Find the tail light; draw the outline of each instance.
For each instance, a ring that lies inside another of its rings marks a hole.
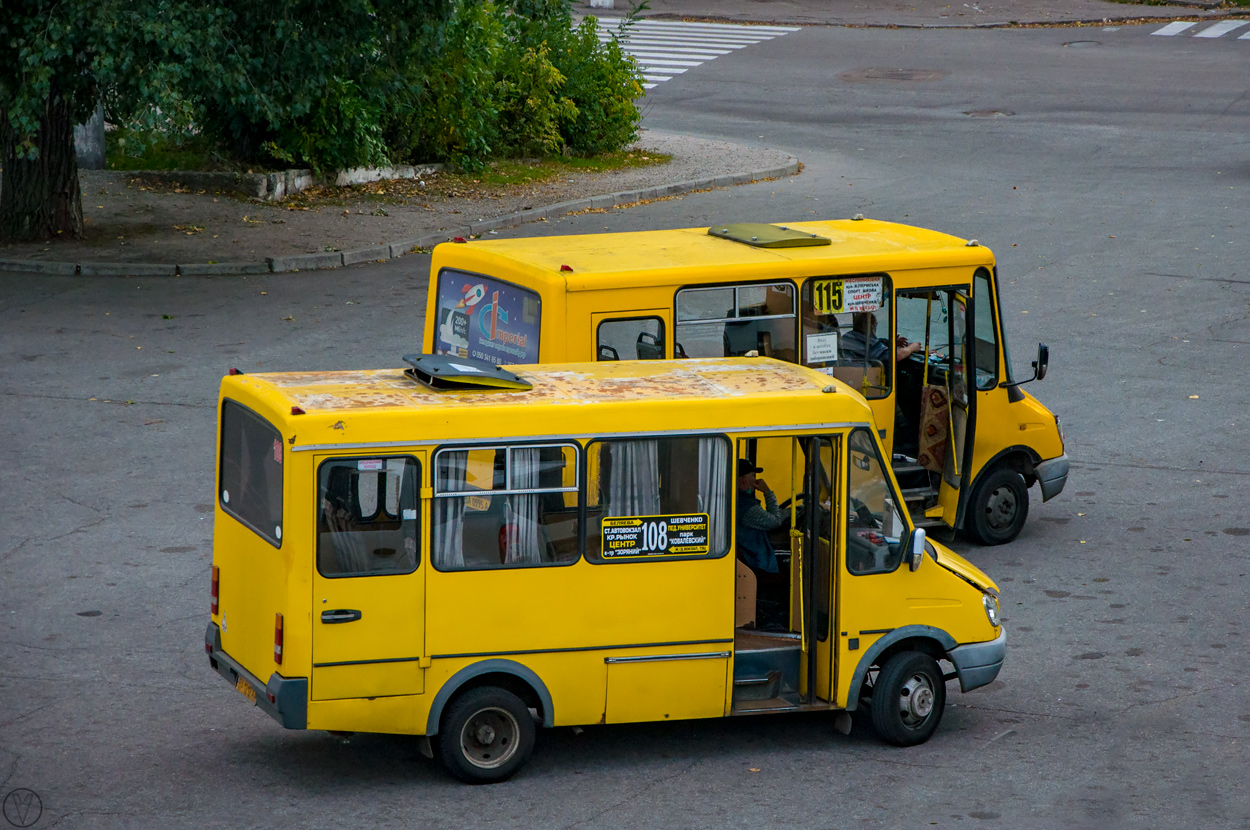
[[[219,610],[219,567],[214,564],[211,568],[211,614],[216,616]]]
[[[274,660],[276,664],[282,665],[284,632],[283,629],[284,622],[282,613],[276,613],[275,618],[274,641]]]

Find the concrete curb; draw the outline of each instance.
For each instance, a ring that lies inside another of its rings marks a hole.
[[[1169,0],[1169,5],[1186,7],[1184,11],[1180,10],[1135,13],[1131,16],[1086,18],[1061,20],[1047,19],[1043,20],[1015,19],[992,22],[936,23],[821,21],[762,18],[743,19],[726,14],[662,12],[647,15],[642,19],[669,21],[693,20],[731,24],[811,27],[818,26],[870,29],[967,29],[1029,27],[1038,26],[1054,28],[1123,24],[1133,21],[1168,21],[1200,16],[1204,21],[1250,16],[1250,8],[1221,8],[1223,0]],[[595,16],[612,21],[624,15],[600,14],[604,10],[597,8]]]
[[[415,179],[447,168],[442,162],[418,165],[398,165],[379,168],[348,168],[328,176],[319,176],[307,169],[292,169],[264,174],[228,172],[172,171],[147,170],[121,171],[132,178],[150,182],[181,185],[192,190],[227,192],[266,202],[272,202],[297,194],[314,185],[348,186],[388,179]]]
[[[381,262],[460,237],[466,238],[585,210],[600,210],[709,189],[727,187],[798,174],[800,161],[790,156],[785,164],[772,168],[673,183],[641,189],[587,197],[482,220],[462,226],[371,247],[346,251],[266,258],[262,261],[223,262],[172,264],[97,262],[70,263],[53,261],[0,259],[0,272],[31,273],[58,276],[234,276],[330,269],[366,262]]]

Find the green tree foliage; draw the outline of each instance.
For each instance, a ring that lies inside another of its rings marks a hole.
[[[321,171],[386,163],[391,155],[384,136],[386,120],[396,97],[404,91],[413,66],[427,65],[438,52],[450,0],[388,0],[384,5],[367,0],[286,0],[263,2],[252,0],[217,0],[221,10],[220,72],[198,76],[189,93],[196,103],[196,120],[205,131],[224,140],[238,158],[263,160],[266,154],[276,160]]]
[[[51,238],[59,234],[81,235],[82,218],[72,126],[87,119],[101,99],[110,113],[168,127],[184,123],[190,109],[178,90],[204,60],[204,45],[198,33],[213,31],[216,11],[199,4],[177,0],[5,0],[0,16],[0,182],[0,240]]]
[[[392,146],[402,147],[404,156],[417,161],[449,161],[461,167],[475,167],[492,157],[559,154],[566,151],[586,155],[622,147],[637,138],[641,115],[634,101],[643,96],[640,71],[634,59],[623,52],[615,39],[600,44],[592,18],[574,27],[568,0],[457,0],[438,57],[411,78],[404,97],[403,115],[393,123]]]
[[[640,115],[634,103],[642,94],[638,67],[614,41],[600,45],[591,20],[575,27],[567,0],[290,0],[0,0],[0,165],[0,241],[81,234],[82,214],[71,130],[103,102],[107,121],[128,128],[131,134],[190,135],[222,147],[237,161],[331,170],[401,161],[447,160],[465,167],[506,155],[589,154],[617,148],[636,138]]]
[[[442,37],[436,60],[410,66],[405,82],[392,101],[392,118],[388,125],[388,138],[398,157],[415,161],[448,161],[459,167],[472,168],[491,155],[499,145],[499,102],[497,93],[496,74],[506,42],[502,19],[493,3],[473,0],[459,0]]]

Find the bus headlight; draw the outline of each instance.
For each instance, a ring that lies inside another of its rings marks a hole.
[[[1000,625],[1000,620],[998,603],[997,598],[987,594],[983,594],[983,605],[988,618],[992,626],[997,627]]]

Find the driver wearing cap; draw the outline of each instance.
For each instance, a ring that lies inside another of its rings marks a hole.
[[[769,531],[781,526],[785,520],[785,515],[778,505],[776,496],[763,479],[757,478],[756,474],[764,470],[747,459],[737,459],[738,485],[737,514],[737,557],[760,578],[765,574],[778,575],[777,559],[768,536]],[[761,506],[754,491],[764,492],[765,505]]]

